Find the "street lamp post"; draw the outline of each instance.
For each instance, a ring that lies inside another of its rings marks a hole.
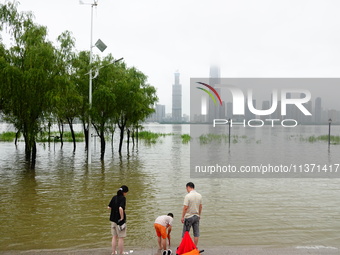
[[[328,120],[329,124],[329,129],[328,140],[328,144],[330,147],[330,137],[331,129],[331,125],[332,119],[331,118]]]
[[[95,0],[94,1],[91,5],[91,21],[90,40],[90,56],[89,63],[90,67],[89,76],[89,110],[91,110],[92,106],[92,58],[93,38],[93,7],[96,6],[97,6],[97,1]],[[91,119],[90,112],[89,114],[88,133],[88,149],[87,147],[88,153],[88,164],[91,164],[91,151],[92,153],[91,146],[91,133],[92,135]]]
[[[94,0],[93,3],[89,4],[90,3],[85,3],[81,0],[80,0],[80,4],[84,4],[91,5],[91,14],[90,45],[90,50],[89,63],[90,69],[88,74],[89,74],[89,118],[88,129],[88,149],[87,147],[88,155],[88,164],[91,164],[92,142],[91,136],[92,132],[92,128],[91,117],[90,113],[92,106],[92,80],[98,75],[99,69],[100,69],[105,66],[103,66],[98,68],[96,71],[97,71],[94,78],[92,72],[92,65],[93,57],[92,48],[96,46],[102,53],[107,47],[99,38],[95,44],[94,46],[93,43],[93,7],[96,7],[98,4],[98,0]],[[109,64],[113,64],[122,60],[124,58],[119,58],[121,59],[116,60]]]
[[[228,136],[229,140],[228,138],[229,142],[229,147],[230,149],[231,135],[231,118],[228,119],[229,133],[229,138]]]

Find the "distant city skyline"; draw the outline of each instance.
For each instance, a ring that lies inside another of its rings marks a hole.
[[[195,78],[191,82],[191,98],[194,94],[193,100],[198,102],[191,104],[191,116],[191,120],[194,119],[199,122],[212,122],[213,119],[235,118],[236,119],[253,119],[255,118],[263,120],[267,118],[278,119],[294,119],[301,123],[310,124],[314,123],[319,124],[324,123],[328,123],[328,119],[332,119],[332,123],[340,123],[340,105],[338,102],[336,108],[329,108],[324,105],[337,99],[337,94],[334,93],[337,89],[340,83],[340,79],[334,78],[330,79],[314,78],[253,78],[255,79],[247,78],[228,78],[211,77],[207,78]],[[208,83],[216,90],[222,99],[223,106],[214,106],[213,101],[207,95],[196,90],[195,87],[201,81]],[[229,88],[233,87],[239,92],[244,103],[245,112],[240,115],[233,115],[233,99],[234,95]],[[274,112],[261,116],[256,115],[250,112],[248,108],[248,92],[253,90],[252,102],[253,108],[260,111],[272,109],[273,105]],[[289,103],[301,101],[306,97],[306,93],[311,95],[311,99],[306,99],[307,101],[302,104],[304,108],[312,114],[311,116],[304,114],[297,106]],[[209,101],[207,114],[200,113],[200,106],[204,101],[200,102],[205,96]],[[291,100],[286,106],[286,114],[281,112],[281,97]],[[317,96],[320,94],[325,94],[326,91],[327,97]],[[273,94],[275,94],[275,104],[273,104]],[[215,74],[220,73],[215,70]],[[220,84],[215,83],[220,80]]]
[[[287,112],[286,119],[293,116],[302,122],[309,123],[317,123],[324,122],[330,118],[334,121],[340,121],[340,105],[337,101],[337,94],[335,93],[337,84],[340,85],[340,81],[336,78],[322,78],[326,83],[330,81],[330,85],[321,86],[317,83],[319,78],[303,78],[310,83],[304,84],[304,88],[311,91],[312,97],[310,101],[303,105],[313,113],[312,116],[306,116],[302,118],[296,114],[293,110],[289,110],[292,105],[287,105]],[[188,95],[180,82],[180,74],[177,70],[174,74],[176,79],[172,85],[172,107],[170,108],[160,102],[156,105],[159,107],[162,105],[162,110],[164,113],[162,119],[173,120],[179,121],[185,115],[184,106],[189,101],[190,95]],[[264,83],[256,86],[261,86],[261,90],[255,89],[253,92],[253,104],[255,108],[261,110],[268,109],[272,106],[273,88],[266,84],[266,81],[276,78],[239,78],[244,80],[249,79],[249,81],[254,82],[253,80],[259,80]],[[230,95],[225,95],[222,93],[224,99],[222,108],[213,108],[213,101],[209,101],[209,118],[222,118],[232,116],[232,111]],[[211,65],[209,71],[209,78],[201,78],[207,80],[210,85],[215,86],[217,91],[221,93],[218,85],[222,79],[233,79],[231,78],[220,78],[221,71],[219,65]],[[291,80],[299,80],[299,78],[285,78],[279,79],[275,80],[280,80],[278,87],[278,96],[279,100],[282,87],[293,88],[293,85],[290,84]],[[278,102],[277,111],[270,116],[274,118],[279,118],[280,106]],[[245,116],[251,116],[256,117],[255,115],[250,113],[248,108],[245,106]],[[292,95],[292,93],[287,93],[287,98],[295,98],[300,96],[298,95]],[[244,91],[245,97],[247,97],[244,84],[240,85]]]
[[[340,110],[340,105],[337,94],[332,92],[336,92],[336,88],[329,89],[321,87],[319,88],[312,84],[310,89],[307,87],[312,93],[312,97],[311,102],[315,102],[316,98],[324,98],[323,103],[323,110]],[[186,109],[187,105],[190,101],[190,85],[184,84],[181,83],[182,97],[182,115],[185,114],[190,115],[190,106],[189,109],[189,113]],[[201,78],[204,79],[209,79],[209,83],[213,84],[217,84],[216,80],[217,81],[221,79],[233,79],[226,77],[216,77],[221,73],[220,69],[218,65],[210,65],[209,77]],[[254,97],[262,97],[262,100],[257,99],[258,102],[266,101],[271,100],[272,94],[272,88],[263,88],[263,90],[258,91],[254,91]],[[169,105],[162,101],[158,101],[159,104],[164,104],[166,108],[166,114],[172,115],[173,111],[173,104]],[[338,78],[310,78],[311,80],[316,79],[326,79],[324,80],[331,79],[335,80]],[[283,82],[286,79],[298,79],[300,78],[282,78]],[[272,78],[253,78],[256,79],[274,79]],[[253,79],[251,78],[233,78],[236,79]],[[173,97],[171,97],[172,101],[173,103]],[[340,85],[340,79],[339,81],[339,87]],[[187,91],[189,87],[189,92]],[[280,88],[279,91],[280,94]],[[306,78],[301,78],[302,79]]]

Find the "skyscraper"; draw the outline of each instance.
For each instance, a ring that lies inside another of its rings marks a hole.
[[[165,105],[156,104],[155,115],[156,115],[155,117],[155,121],[160,122],[164,121],[165,119]]]
[[[180,72],[177,72],[173,75],[175,75],[175,82],[172,87],[172,121],[175,122],[181,122],[182,120],[182,86],[179,81]]]
[[[209,75],[210,79],[210,85],[212,85],[219,84],[220,82],[220,70],[219,66],[212,65],[211,67],[210,65],[210,71]]]

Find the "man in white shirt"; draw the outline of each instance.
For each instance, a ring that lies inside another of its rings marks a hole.
[[[169,248],[170,246],[170,234],[172,229],[173,215],[172,213],[168,213],[168,215],[164,215],[157,217],[154,223],[154,227],[157,235],[158,240],[159,250],[163,249],[163,254],[168,255],[166,254],[171,254],[171,250],[167,251],[166,237],[169,241]],[[167,230],[168,228],[168,232],[167,234]]]
[[[183,236],[186,231],[190,231],[192,225],[193,229],[194,237],[194,242],[197,247],[199,236],[200,236],[199,229],[199,223],[202,210],[202,197],[195,189],[195,185],[191,182],[190,182],[186,184],[186,188],[188,193],[185,197],[184,200],[184,204],[183,208],[181,221],[184,225],[183,226]]]

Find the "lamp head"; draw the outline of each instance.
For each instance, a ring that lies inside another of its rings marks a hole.
[[[102,53],[107,47],[99,38],[98,40],[95,44],[95,45]]]

